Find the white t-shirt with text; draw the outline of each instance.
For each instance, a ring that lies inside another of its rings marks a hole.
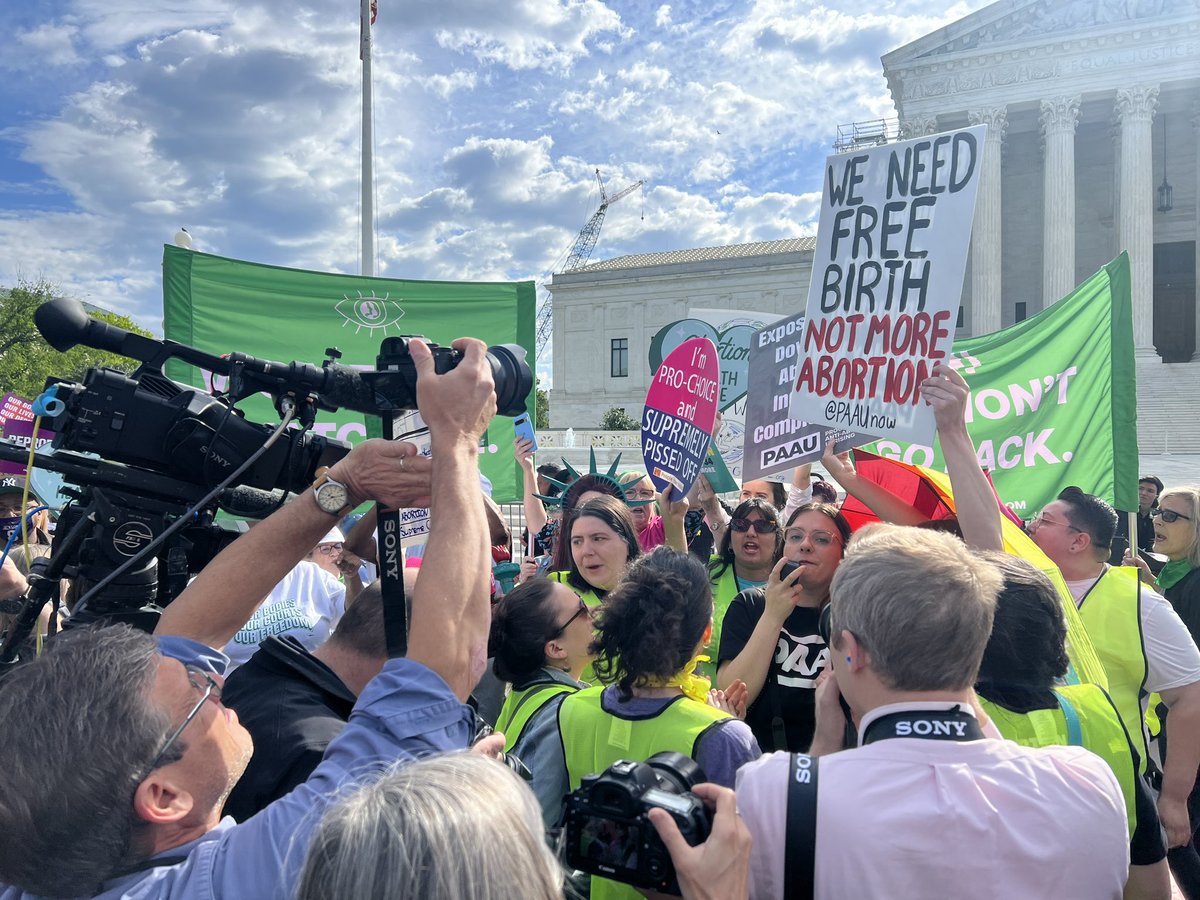
[[[337,578],[314,563],[302,560],[272,590],[247,623],[223,649],[231,661],[230,670],[247,661],[266,637],[290,635],[311,651],[328,639],[345,610],[345,587]]]

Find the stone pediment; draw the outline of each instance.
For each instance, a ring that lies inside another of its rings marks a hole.
[[[1153,24],[1153,20],[1170,21],[1200,15],[1200,0],[1000,0],[941,29],[887,54],[883,60],[886,70],[933,61],[945,56],[999,51],[1012,45],[1027,46],[1043,45],[1066,39],[1076,40],[1090,33],[1101,33],[1114,29],[1127,29],[1132,22]]]

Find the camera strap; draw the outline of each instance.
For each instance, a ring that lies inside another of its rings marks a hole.
[[[862,745],[890,738],[917,738],[934,740],[969,741],[984,739],[985,735],[975,717],[957,704],[948,710],[916,710],[893,713],[881,716],[870,722],[863,734]]]
[[[783,900],[813,900],[815,887],[815,855],[817,800],[818,758],[793,752],[790,756],[785,830]]]
[[[377,558],[380,564],[379,577],[384,617],[384,632],[388,658],[404,657],[407,652],[407,607],[403,574],[404,561],[400,538],[400,514],[398,510],[383,511],[382,504],[378,504]]]

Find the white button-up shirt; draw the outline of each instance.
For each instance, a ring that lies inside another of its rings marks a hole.
[[[973,900],[1120,900],[1128,873],[1129,857],[1125,804],[1119,784],[1105,761],[1080,747],[1025,748],[1009,741],[990,738],[966,742],[890,737],[819,759],[815,897],[819,900],[966,898]],[[737,777],[738,809],[753,835],[750,896],[759,900],[782,898],[789,769],[789,755],[775,752],[743,767]],[[863,717],[862,729],[880,716],[897,712],[949,708],[953,703],[884,705]]]

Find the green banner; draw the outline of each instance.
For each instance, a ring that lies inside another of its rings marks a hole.
[[[373,370],[381,339],[402,334],[422,335],[443,346],[462,336],[476,337],[490,344],[513,343],[526,347],[531,368],[534,360],[535,287],[533,282],[458,283],[373,278],[281,268],[218,257],[165,245],[163,263],[165,337],[216,354],[240,352],[281,362],[296,360],[321,365],[327,347],[336,346],[342,353],[341,364]],[[512,453],[513,431],[510,419],[498,415],[486,433],[480,459],[482,472],[492,482],[494,499],[504,503],[521,499],[521,478]],[[319,412],[314,432],[353,443],[364,438],[368,431],[363,414],[344,410],[334,414]],[[279,419],[268,399],[255,397],[238,404],[253,421],[272,423]],[[196,387],[206,387],[206,373],[174,359],[167,365],[170,377]],[[527,407],[532,417],[535,399],[531,391]]]
[[[1070,484],[1110,501],[1120,511],[1137,509],[1138,458],[1132,312],[1128,255],[1123,253],[1068,295],[1036,316],[995,333],[953,343],[954,364],[972,389],[967,428],[974,440],[981,465],[989,470],[1000,497],[1027,519]],[[866,449],[908,462],[944,469],[939,449],[881,439]]]

